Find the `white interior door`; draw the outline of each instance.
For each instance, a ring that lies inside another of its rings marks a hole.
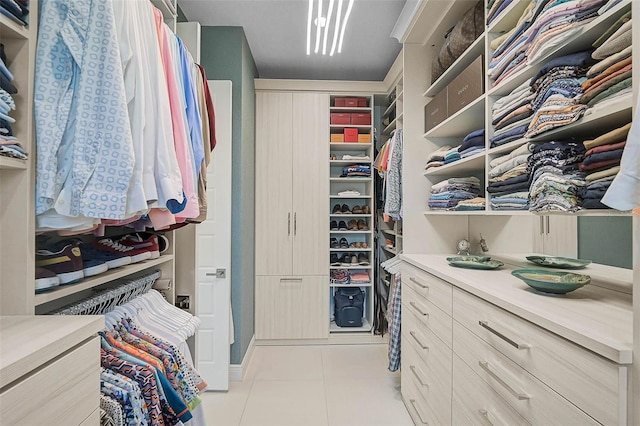
[[[232,127],[232,81],[213,81],[208,81],[214,103],[216,118],[215,128],[217,141],[207,173],[207,190],[208,212],[207,219],[197,226],[197,309],[196,314],[201,320],[197,342],[197,369],[208,384],[208,390],[228,390],[229,382],[230,340],[231,313],[230,308],[231,256],[231,201]]]

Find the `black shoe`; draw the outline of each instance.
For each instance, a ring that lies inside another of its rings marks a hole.
[[[352,266],[352,262],[351,255],[347,254],[344,254],[341,260],[341,266]]]
[[[333,266],[341,266],[341,262],[337,254],[331,254],[330,257],[330,265]]]
[[[342,210],[341,211],[341,206],[338,204],[337,204],[333,207],[332,214],[341,214]]]
[[[339,242],[340,248],[347,249],[349,248],[349,244],[347,239],[345,238],[341,238]]]
[[[338,229],[338,225],[337,221],[334,220],[330,222],[330,230],[333,231],[337,231]]]
[[[346,221],[339,221],[338,228],[338,230],[343,231],[347,231],[347,226],[345,222]]]
[[[341,213],[344,214],[348,214],[352,213],[348,206],[349,205],[343,204],[341,208]]]
[[[335,249],[340,248],[340,244],[338,242],[337,238],[330,238],[330,248]]]
[[[368,266],[370,263],[368,259],[368,256],[363,253],[360,253],[358,256],[358,261],[359,265],[364,266]]]

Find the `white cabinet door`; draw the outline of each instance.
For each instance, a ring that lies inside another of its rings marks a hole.
[[[577,257],[577,217],[566,215],[548,215],[546,216],[539,216],[534,222],[534,251],[548,255],[571,257]]]
[[[256,275],[288,275],[292,273],[292,245],[294,220],[292,206],[292,93],[256,93],[256,191],[255,195],[256,215]]]
[[[328,305],[324,297],[323,289],[327,288],[328,277],[298,277],[256,276],[256,283],[255,334],[257,339],[285,339],[326,338],[328,334]]]
[[[293,275],[326,275],[329,263],[329,165],[329,98],[328,94],[296,93],[293,97],[293,225],[294,242],[293,259]]]

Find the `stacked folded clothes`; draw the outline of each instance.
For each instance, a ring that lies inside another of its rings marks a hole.
[[[460,201],[455,208],[456,211],[478,211],[485,210],[486,199],[482,197],[477,197],[472,199]]]
[[[369,271],[367,270],[350,270],[349,273],[349,280],[350,284],[358,284],[356,285],[366,284],[370,283],[370,278]]]
[[[22,25],[28,25],[29,4],[29,0],[0,0],[0,14],[8,17],[14,21]]]
[[[460,146],[452,148],[444,154],[444,165],[452,163],[461,159],[461,158],[460,154],[458,150]]]
[[[489,181],[487,191],[490,195],[490,203],[493,210],[528,210],[528,194],[530,182],[530,176],[528,170],[528,160],[536,144],[525,144],[506,155],[494,159],[490,162]]]
[[[515,27],[495,50],[490,61],[488,73],[495,86],[505,79],[527,66],[543,59],[556,49],[581,32],[582,27],[598,16],[598,10],[606,0],[533,0],[524,11]]]
[[[581,118],[586,108],[574,99],[582,94],[582,85],[586,80],[586,75],[588,68],[596,62],[592,57],[592,51],[588,50],[552,59],[545,64],[530,81],[531,91],[536,93],[532,102],[533,116],[525,137],[531,137],[557,127],[569,124]]]
[[[532,102],[535,95],[531,91],[529,82],[525,82],[512,91],[511,93],[497,100],[492,107],[492,125],[494,129],[494,134],[490,139],[491,147],[499,146],[523,137],[531,120],[531,116],[533,113]]]
[[[536,212],[546,212],[551,211],[574,212],[580,210],[579,192],[586,185],[583,172],[579,171],[579,163],[583,160],[586,149],[581,142],[567,141],[552,141],[536,146],[533,150],[533,154],[529,157],[528,168],[531,178],[529,201],[529,210]]]
[[[488,10],[487,13],[487,25],[490,25],[496,18],[500,16],[503,11],[514,1],[512,0],[490,0],[487,5]]]
[[[343,172],[341,177],[370,177],[371,173],[371,165],[353,164],[355,165],[350,165],[343,168]]]
[[[464,177],[462,178],[451,178],[433,185],[431,189],[431,194],[428,201],[429,208],[433,210],[454,210],[458,203],[464,200],[470,200],[476,198],[480,192],[480,182],[478,178],[474,177]]]
[[[451,150],[451,146],[445,145],[429,155],[427,158],[427,163],[425,167],[425,171],[433,167],[438,167],[444,165],[445,158],[444,157],[447,152]]]
[[[591,107],[606,99],[631,94],[632,61],[631,32],[632,25],[631,11],[623,16],[592,45],[597,49],[592,54],[593,60],[600,60],[586,72],[587,79],[581,87],[583,93],[578,101]]]
[[[584,145],[587,150],[583,161],[580,165],[580,169],[586,173],[586,186],[580,193],[582,200],[582,207],[586,209],[609,209],[601,201],[618,172],[620,168],[620,162],[626,142],[631,123],[611,131],[595,139],[584,141]]]
[[[4,46],[0,43],[0,156],[4,156],[26,160],[28,155],[14,135],[12,125],[16,120],[9,115],[11,111],[15,110],[16,106],[12,95],[17,93],[17,89],[13,85],[14,77],[6,65],[7,59],[4,50]]]
[[[480,129],[470,133],[463,138],[463,143],[458,147],[458,151],[461,159],[463,159],[482,152],[485,150],[485,129]]]

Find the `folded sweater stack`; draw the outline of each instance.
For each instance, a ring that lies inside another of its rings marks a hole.
[[[474,177],[464,177],[462,178],[451,178],[433,185],[431,189],[431,194],[428,201],[429,208],[433,210],[455,210],[458,203],[464,200],[470,200],[476,198],[480,192],[480,182],[478,178]]]
[[[535,144],[525,144],[506,155],[494,159],[490,162],[489,181],[487,191],[490,195],[490,205],[493,210],[528,210],[529,175],[527,167],[528,161]]]
[[[581,32],[583,26],[589,23],[598,16],[598,10],[605,1],[601,0],[533,0],[524,11],[515,27],[493,53],[489,66],[488,74],[495,87],[503,80],[516,73],[526,66],[540,61],[560,46],[564,44]]]
[[[523,137],[532,118],[533,111],[532,102],[535,96],[532,92],[528,81],[515,88],[510,94],[497,100],[492,107],[492,125],[494,129],[494,134],[490,139],[491,147],[499,146],[521,138]]]
[[[586,185],[580,193],[582,200],[582,207],[586,209],[606,209],[610,207],[604,205],[601,201],[620,169],[620,161],[626,145],[626,140],[632,123],[629,124],[613,130],[592,140],[583,141],[586,151],[584,160],[580,165],[580,169],[587,173],[586,180]]]
[[[572,141],[552,141],[536,146],[528,161],[528,168],[531,178],[529,201],[530,203],[529,210],[536,212],[546,212],[551,211],[574,212],[580,210],[579,191],[586,185],[583,172],[579,170],[579,163],[584,159],[585,148],[583,144]]]
[[[599,39],[594,44],[595,50],[592,54],[593,59],[599,61],[588,70],[586,74],[587,80],[582,83],[581,89],[583,93],[579,99],[580,103],[592,107],[606,99],[631,94],[632,78],[632,55],[631,36],[632,28],[631,11],[623,16]]]

